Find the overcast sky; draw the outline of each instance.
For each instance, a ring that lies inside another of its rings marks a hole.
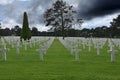
[[[49,29],[49,28],[45,26],[44,21],[43,15],[44,11],[52,6],[53,2],[57,1],[55,0],[0,0],[0,22],[2,23],[2,27],[4,28],[7,27],[11,28],[17,25],[21,26],[23,18],[23,13],[25,10],[28,14],[30,26],[31,27],[35,26],[36,27],[41,31],[45,31]],[[106,26],[110,26],[110,21],[111,23],[112,19],[117,17],[120,13],[120,0],[63,0],[70,4],[71,5],[73,5],[77,11],[77,17],[85,19],[84,20],[84,24],[83,22],[82,28],[93,28],[105,25]],[[77,26],[76,28],[78,28]]]

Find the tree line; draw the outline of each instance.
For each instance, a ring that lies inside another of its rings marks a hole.
[[[65,35],[64,33],[65,37],[107,37],[116,38],[114,37],[119,38],[120,38],[120,28],[119,27],[115,27],[111,26],[112,27],[103,26],[101,27],[96,27],[94,30],[93,28],[91,29],[85,28],[81,30],[77,30],[73,29],[65,30]],[[11,35],[16,36],[20,36],[21,32],[21,28],[19,26],[15,26],[15,27],[11,29],[7,28],[3,29],[0,29],[0,35],[3,36],[13,36]],[[37,31],[39,30],[35,27],[34,26],[31,30],[31,35],[34,36],[62,36],[62,31],[57,31],[49,32],[51,31],[43,32]]]

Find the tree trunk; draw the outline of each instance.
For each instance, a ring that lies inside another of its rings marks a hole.
[[[61,10],[61,14],[62,24],[62,31],[63,41],[65,36],[63,35],[65,35],[64,32],[64,25],[63,14],[63,10]]]

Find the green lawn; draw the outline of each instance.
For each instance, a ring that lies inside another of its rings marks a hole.
[[[41,62],[39,59],[39,52],[38,52],[35,50],[39,47],[38,46],[34,47],[31,49],[30,48],[26,51],[25,52],[23,48],[20,49],[21,53],[20,54],[16,54],[15,51],[15,49],[10,48],[10,50],[7,54],[7,61],[5,62],[4,63],[1,59],[1,53],[0,56],[0,80],[120,80],[120,54],[117,54],[116,58],[116,62],[112,63],[111,61],[110,63],[110,54],[107,53],[106,49],[109,49],[105,46],[101,51],[100,57],[96,55],[96,50],[94,49],[90,52],[89,53],[87,48],[82,50],[81,54],[80,52],[80,57],[79,61],[75,61],[74,59],[74,55],[70,55],[70,53],[64,47],[57,39],[55,39],[52,45],[47,52],[47,53],[44,57],[44,61]]]

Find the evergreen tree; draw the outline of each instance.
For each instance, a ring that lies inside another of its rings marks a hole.
[[[23,24],[21,32],[21,39],[28,40],[31,38],[31,32],[29,26],[28,17],[26,12],[24,12],[23,20]]]

